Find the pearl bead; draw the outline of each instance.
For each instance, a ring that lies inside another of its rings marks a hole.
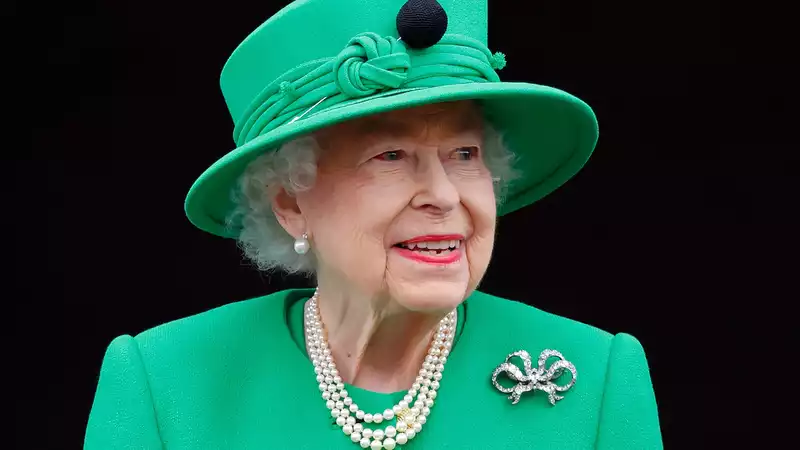
[[[426,422],[437,393],[445,364],[452,348],[457,317],[454,310],[447,314],[440,322],[431,344],[412,386],[397,405],[376,414],[368,414],[358,407],[345,389],[345,385],[337,368],[328,342],[326,338],[318,306],[319,291],[315,291],[304,312],[306,342],[309,346],[309,356],[312,361],[316,379],[325,402],[336,422],[349,437],[363,448],[394,450],[397,446],[406,444],[418,434]],[[395,426],[389,426],[375,430],[363,427],[368,423],[380,424],[384,420],[389,421],[408,408],[413,401],[413,405],[402,420],[398,420]]]

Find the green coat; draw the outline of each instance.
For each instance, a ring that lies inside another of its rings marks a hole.
[[[85,438],[84,450],[147,449],[183,450],[188,449],[360,449],[334,424],[320,395],[311,362],[306,358],[302,329],[302,306],[312,290],[287,290],[263,297],[235,303],[150,329],[134,337],[125,334],[112,341],[105,355]],[[636,338],[626,334],[613,335],[584,324],[544,312],[526,305],[476,292],[459,308],[461,327],[449,358],[436,402],[422,432],[402,448],[412,449],[662,449],[657,409],[644,351]],[[490,384],[491,373],[512,351],[527,350],[535,360],[544,348],[556,349],[577,367],[577,384],[553,407],[541,391],[526,392],[516,406]],[[367,411],[381,411],[395,404],[405,393],[379,394],[348,386],[352,399]]]

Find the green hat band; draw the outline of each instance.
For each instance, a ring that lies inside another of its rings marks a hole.
[[[296,67],[281,75],[260,92],[245,111],[234,130],[234,141],[240,146],[284,124],[293,122],[302,117],[312,109],[324,110],[351,100],[399,89],[406,90],[467,83],[498,82],[499,78],[495,70],[504,68],[506,58],[500,53],[493,55],[483,43],[466,36],[453,34],[445,35],[436,45],[423,49],[410,49],[400,40],[393,37],[383,37],[374,32],[357,34],[336,57],[312,61]]]

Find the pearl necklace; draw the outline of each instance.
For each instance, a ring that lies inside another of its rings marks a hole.
[[[322,322],[318,307],[318,290],[306,304],[304,320],[306,339],[309,355],[313,364],[322,397],[336,423],[352,441],[364,448],[393,450],[397,445],[404,445],[421,432],[436,398],[445,364],[450,353],[455,332],[457,319],[455,310],[447,314],[441,321],[416,379],[402,400],[390,409],[375,413],[366,413],[349,397],[332,356]],[[369,424],[377,425],[396,418],[395,426],[378,427],[374,430],[365,426]]]

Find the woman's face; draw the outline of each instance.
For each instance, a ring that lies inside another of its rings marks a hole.
[[[359,119],[331,127],[316,134],[321,147],[316,182],[311,190],[298,194],[297,201],[319,263],[318,277],[375,298],[393,298],[401,308],[416,311],[450,310],[475,289],[487,269],[494,242],[496,207],[492,178],[482,159],[483,134],[481,114],[471,101],[421,106]]]

